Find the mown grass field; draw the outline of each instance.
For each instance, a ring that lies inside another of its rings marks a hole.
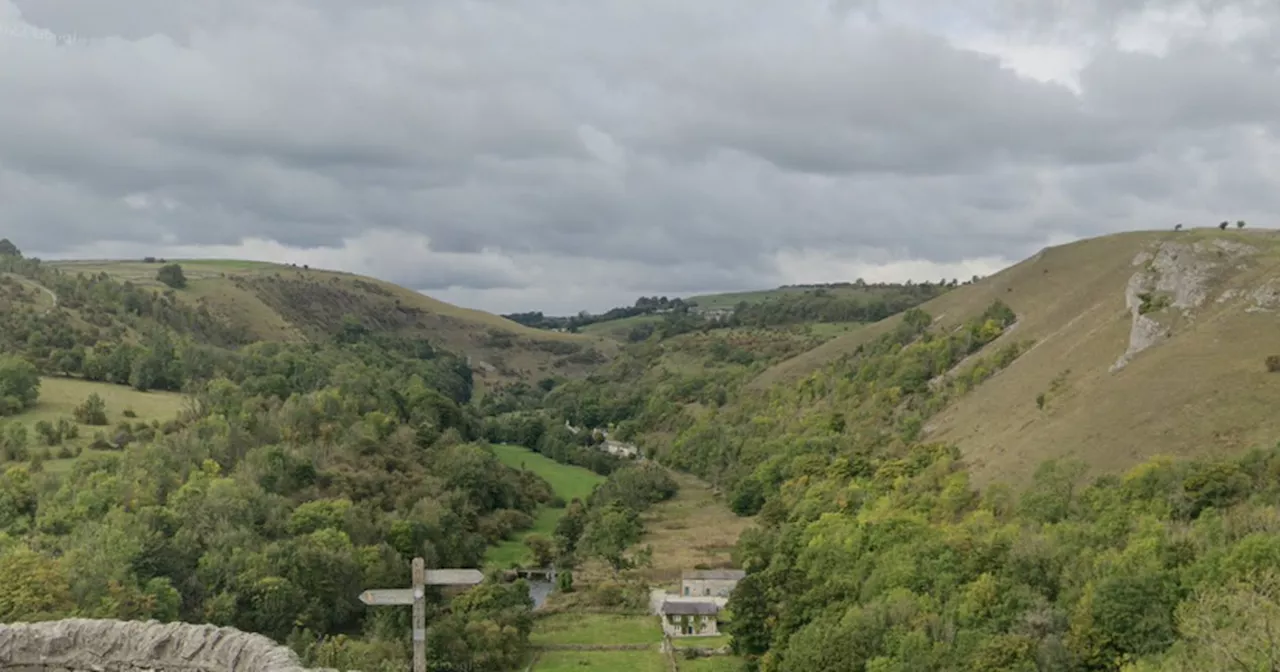
[[[31,451],[44,448],[33,428],[41,420],[56,424],[62,417],[74,423],[73,410],[92,394],[96,393],[105,401],[109,425],[104,426],[78,425],[80,437],[64,442],[70,446],[86,446],[92,442],[94,434],[99,431],[110,432],[117,423],[127,420],[131,423],[159,421],[163,422],[175,418],[183,408],[185,396],[168,392],[140,392],[130,387],[61,377],[43,377],[41,381],[40,396],[36,406],[19,415],[0,419],[0,424],[15,422],[26,425],[29,433]],[[45,470],[53,472],[69,469],[76,458],[51,459],[45,463]],[[123,414],[127,410],[133,411],[137,416],[129,419]],[[61,446],[48,447],[55,455]]]
[[[746,660],[733,656],[715,656],[713,657],[704,657],[693,659],[678,659],[679,668],[681,672],[740,672]]]
[[[590,324],[579,329],[581,334],[607,337],[625,341],[633,328],[645,324],[660,324],[664,317],[660,315],[637,315],[629,317]]]
[[[761,303],[790,295],[802,295],[806,293],[815,291],[815,287],[789,287],[761,290],[702,295],[689,297],[684,300],[694,304],[700,309],[731,309],[743,302],[750,304]],[[836,287],[832,288],[823,288],[829,295],[846,297],[861,296],[871,296],[871,291],[854,287]]]
[[[533,668],[534,672],[582,672],[586,671],[615,672],[666,672],[667,668],[664,656],[656,647],[650,650],[626,651],[544,651]]]
[[[559,463],[520,445],[492,445],[492,450],[501,462],[514,469],[527,469],[548,481],[556,495],[569,502],[575,498],[586,499],[598,483],[604,482],[604,477],[584,468]],[[514,564],[527,564],[532,560],[523,540],[531,533],[551,537],[556,525],[564,513],[564,509],[543,507],[536,513],[534,526],[516,536],[490,548],[485,557],[486,567],[509,567]]]
[[[730,644],[731,636],[726,633],[721,635],[708,637],[693,637],[673,638],[672,642],[675,648],[719,648]]]
[[[557,645],[615,645],[660,643],[662,639],[661,627],[655,616],[639,616],[608,614],[559,613],[539,618],[530,636],[530,643],[536,646]]]

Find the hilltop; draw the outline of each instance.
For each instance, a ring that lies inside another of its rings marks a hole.
[[[921,305],[941,330],[952,329],[996,299],[1006,302],[1017,316],[1016,324],[983,351],[990,352],[1022,339],[1035,344],[998,375],[950,405],[924,426],[924,439],[959,445],[977,483],[1004,480],[1023,483],[1042,460],[1063,457],[1083,458],[1094,474],[1118,472],[1154,455],[1189,456],[1229,455],[1280,438],[1280,423],[1272,411],[1280,401],[1280,377],[1268,372],[1266,358],[1280,353],[1273,336],[1280,322],[1280,232],[1270,230],[1206,230],[1122,233],[1044,249],[1033,257],[969,286],[960,287]],[[903,319],[900,315],[834,339],[762,372],[748,387],[756,392],[803,379],[896,327]]]
[[[180,260],[90,261],[47,261],[42,265],[72,276],[104,277],[158,294],[171,295],[175,301],[210,317],[225,342],[296,342],[329,338],[354,322],[362,329],[427,340],[439,347],[468,356],[478,382],[485,384],[522,379],[531,381],[553,376],[577,376],[605,360],[613,345],[587,336],[532,329],[490,313],[459,307],[382,280],[345,273],[297,266],[234,260]],[[23,291],[10,292],[9,301],[22,301],[46,311],[54,307],[55,293],[32,278],[10,273],[5,275]],[[156,279],[159,268],[176,263],[182,267],[187,286],[173,290]],[[75,323],[94,324],[94,319],[83,314],[81,305],[60,305]]]

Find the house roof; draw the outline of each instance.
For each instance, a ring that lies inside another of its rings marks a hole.
[[[661,613],[665,615],[717,615],[720,609],[716,603],[704,601],[680,600],[665,600],[661,607]]]
[[[684,570],[682,573],[682,580],[740,580],[745,577],[745,571],[736,569],[721,569],[717,570]]]

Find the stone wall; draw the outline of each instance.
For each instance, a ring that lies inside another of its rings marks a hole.
[[[294,652],[264,636],[210,625],[127,621],[71,619],[36,623],[0,624],[0,672],[309,672]]]

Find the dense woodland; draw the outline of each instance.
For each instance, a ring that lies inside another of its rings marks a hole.
[[[3,314],[0,396],[8,413],[18,413],[39,399],[39,374],[82,377],[149,390],[184,390],[192,400],[183,415],[161,425],[116,428],[127,435],[78,458],[66,473],[48,473],[40,442],[18,419],[0,428],[0,621],[80,617],[174,620],[230,625],[290,643],[312,664],[350,669],[402,669],[408,661],[407,612],[365,609],[356,596],[368,587],[407,585],[411,558],[422,555],[430,567],[479,567],[487,547],[529,526],[538,506],[570,507],[548,551],[564,568],[595,555],[620,568],[632,561],[625,551],[640,537],[639,511],[674,493],[674,484],[662,470],[626,465],[595,452],[594,467],[612,476],[590,501],[563,502],[538,476],[503,466],[485,446],[486,434],[505,441],[488,408],[472,402],[472,379],[464,359],[419,340],[393,337],[351,324],[330,340],[305,343],[256,343],[228,349],[235,340],[175,296],[96,277],[66,275],[13,255],[2,257],[5,271],[55,290],[60,308],[48,310],[15,293]],[[491,581],[450,600],[437,592],[430,597],[428,646],[432,663],[445,669],[510,670],[525,655],[532,605],[525,584]],[[565,460],[588,451],[544,426],[533,431],[536,449]],[[85,419],[102,412],[99,400],[84,403]],[[535,388],[523,405],[536,404],[547,389]],[[8,276],[14,292],[27,291]]]
[[[1280,619],[1280,449],[1258,449],[1240,458],[1198,462],[1155,459],[1129,472],[1082,482],[1083,464],[1045,462],[1024,491],[999,484],[976,490],[956,449],[922,440],[931,417],[1017,360],[1032,344],[1008,332],[1018,317],[1000,301],[960,322],[944,323],[909,305],[888,332],[801,380],[756,392],[746,385],[771,365],[814,347],[821,339],[783,326],[800,321],[877,319],[881,307],[854,310],[818,293],[799,294],[756,313],[740,306],[737,325],[645,337],[584,379],[511,384],[475,400],[466,361],[423,340],[394,338],[353,322],[330,339],[303,344],[246,344],[173,295],[44,269],[35,261],[0,255],[4,269],[56,290],[60,307],[78,306],[77,314],[35,307],[21,283],[1,283],[0,401],[11,414],[30,406],[32,375],[67,375],[191,394],[188,412],[103,454],[84,455],[67,474],[48,474],[37,458],[0,464],[0,604],[0,621],[70,616],[176,619],[234,625],[287,641],[312,664],[349,669],[403,669],[407,659],[407,613],[362,609],[354,597],[365,587],[406,585],[411,557],[422,554],[431,566],[478,566],[487,546],[529,526],[537,506],[566,507],[553,537],[529,542],[539,557],[566,568],[596,557],[618,570],[646,563],[639,513],[675,493],[675,482],[653,462],[634,464],[604,455],[565,426],[608,427],[664,466],[686,470],[718,485],[732,509],[759,522],[739,540],[734,559],[749,573],[730,599],[732,646],[750,668],[773,671],[1270,670],[1280,657],[1273,635]],[[525,650],[533,612],[523,585],[492,580],[453,599],[433,593],[429,611],[430,660],[482,670],[514,669]],[[500,465],[485,443],[514,443],[609,477],[586,501],[559,501],[541,478]],[[0,427],[1,459],[31,437]]]

